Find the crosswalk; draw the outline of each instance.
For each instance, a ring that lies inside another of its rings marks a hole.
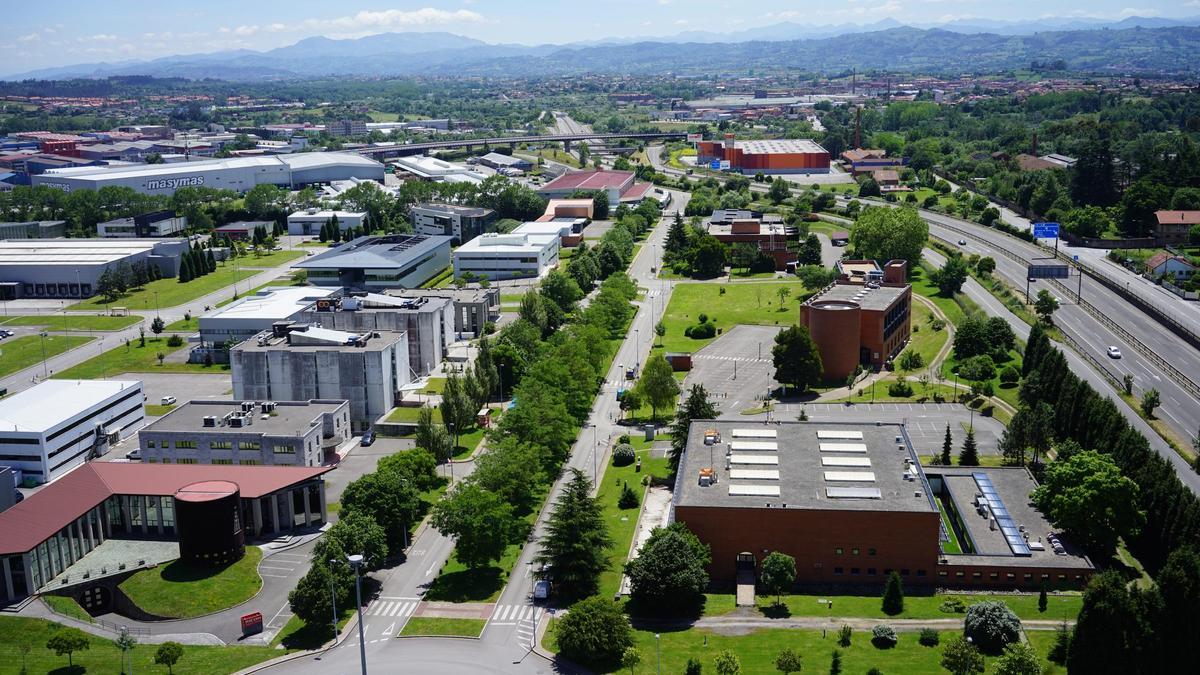
[[[491,623],[497,625],[516,625],[520,622],[526,621],[536,623],[540,618],[543,608],[527,605],[502,605],[495,606],[490,619]]]
[[[390,600],[380,599],[372,603],[368,608],[366,613],[370,616],[393,617],[406,617],[413,613],[420,601],[414,600]]]
[[[693,354],[693,359],[717,360],[722,361],[733,361],[745,363],[766,363],[771,360],[751,357],[744,357],[710,354],[698,354]]]

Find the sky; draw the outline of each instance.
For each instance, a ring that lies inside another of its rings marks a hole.
[[[316,35],[347,39],[381,32],[444,31],[493,42],[532,44],[563,43],[615,38],[665,36],[693,30],[728,32],[787,21],[815,25],[874,22],[887,17],[910,23],[934,23],[966,18],[1026,21],[1049,17],[1091,17],[1117,20],[1127,17],[1187,17],[1200,15],[1200,0],[1010,0],[1000,3],[977,0],[836,0],[830,3],[807,0],[756,0],[750,3],[713,0],[426,0],[379,2],[312,0],[196,0],[192,2],[124,0],[2,0],[6,39],[0,45],[0,70],[13,72],[80,63],[151,59],[165,56],[237,49],[264,51]]]

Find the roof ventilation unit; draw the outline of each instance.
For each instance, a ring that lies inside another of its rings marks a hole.
[[[203,416],[203,427],[216,427],[216,416]]]

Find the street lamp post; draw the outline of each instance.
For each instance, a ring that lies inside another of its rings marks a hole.
[[[359,638],[361,671],[362,675],[367,675],[367,670],[365,652],[365,641],[363,625],[363,618],[361,600],[361,569],[364,562],[364,558],[362,554],[353,554],[346,557],[355,572],[356,578],[356,598],[359,616],[358,619],[358,630]]]
[[[158,292],[154,291],[153,293],[155,301],[156,318],[160,318]]]
[[[331,569],[330,583],[331,589],[332,618],[332,622],[334,645],[336,647],[338,643],[338,615],[336,605],[336,600],[335,579],[332,573],[332,566],[338,562],[334,559],[330,559],[329,562]]]
[[[39,333],[41,340],[41,348],[43,359],[43,372],[44,378],[48,378],[48,372],[47,359],[45,347],[45,340],[48,336],[47,331],[43,331]]]
[[[661,655],[660,638],[660,634],[656,633],[655,636],[656,645],[657,665],[657,671],[658,675],[661,675]]]

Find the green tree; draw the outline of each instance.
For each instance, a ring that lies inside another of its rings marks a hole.
[[[73,667],[73,653],[89,650],[90,646],[90,639],[86,633],[77,629],[64,627],[55,631],[47,641],[46,648],[55,652],[57,656],[68,655],[69,666]]]
[[[781,594],[790,590],[795,582],[796,576],[795,558],[778,551],[773,551],[763,559],[759,583],[765,593],[776,596],[776,606],[781,605]]]
[[[726,261],[724,245],[713,235],[705,233],[701,233],[694,237],[693,242],[689,249],[689,258],[691,273],[696,278],[707,279],[719,276],[723,273]]]
[[[1137,535],[1146,519],[1145,513],[1138,509],[1140,489],[1133,480],[1123,475],[1111,457],[1092,451],[1084,451],[1073,456],[1066,461],[1051,462],[1046,468],[1042,483],[1032,493],[1032,501],[1055,525],[1066,530],[1074,540],[1103,560],[1115,553],[1118,538],[1124,537],[1128,539]]]
[[[632,632],[628,621],[620,605],[600,596],[592,596],[577,603],[556,623],[556,638],[560,653],[565,657],[583,665],[601,669],[608,669],[620,665],[622,657],[627,649],[633,646]]]
[[[658,321],[655,325],[654,329],[656,337],[658,338],[658,343],[661,347],[662,339],[665,335],[667,331],[665,323],[662,321]]]
[[[1156,388],[1152,388],[1143,392],[1139,405],[1143,415],[1152,419],[1154,410],[1159,406],[1161,401],[1159,392]]]
[[[155,317],[151,323],[151,331],[156,335],[161,334],[165,328],[165,324],[161,317]]]
[[[804,265],[797,270],[797,276],[807,290],[816,290],[824,287],[832,283],[836,275],[835,271],[823,267],[819,265],[814,264],[812,265]]]
[[[951,425],[947,424],[940,459],[940,463],[947,466],[952,464],[951,454],[952,452],[952,438],[950,426]]]
[[[357,512],[351,512],[340,517],[337,523],[330,527],[314,547],[314,560],[344,559],[343,557],[329,553],[330,549],[348,554],[361,554],[364,558],[364,566],[367,571],[372,571],[382,568],[388,555],[387,535],[383,528],[369,515]]]
[[[350,604],[349,586],[337,583],[328,559],[322,560],[314,557],[308,572],[297,582],[296,586],[288,595],[289,606],[293,614],[311,626],[329,626],[329,634],[332,635],[332,619],[331,589],[338,594],[336,599],[338,608],[345,608]]]
[[[107,303],[113,302],[120,297],[120,291],[117,289],[111,268],[106,267],[97,280],[96,291]]]
[[[389,551],[401,551],[405,545],[408,531],[411,527],[421,506],[420,494],[414,482],[397,472],[378,470],[355,479],[346,486],[341,498],[340,518],[344,519],[349,514],[361,514],[377,523],[385,532]]]
[[[775,204],[779,204],[790,197],[790,187],[788,181],[780,177],[776,177],[771,183],[766,196]]]
[[[934,275],[934,280],[938,287],[940,295],[947,297],[951,297],[960,292],[969,275],[969,268],[964,258],[960,255],[952,255],[947,258],[946,262]]]
[[[642,662],[642,656],[640,651],[635,647],[627,647],[622,654],[621,659],[621,666],[629,669],[630,675],[634,675],[634,668]]]
[[[550,567],[553,582],[573,597],[585,597],[595,592],[599,575],[607,566],[608,548],[612,545],[602,508],[590,494],[593,483],[578,469],[571,469],[571,477],[555,504],[546,525],[546,533],[541,539],[541,548],[535,560]]]
[[[1017,642],[1006,646],[1003,653],[996,662],[993,672],[997,675],[1041,675],[1042,671],[1040,658],[1035,650],[1026,643]]]
[[[772,350],[773,362],[775,369],[774,379],[786,386],[793,387],[802,392],[809,387],[820,383],[823,373],[823,366],[819,351],[806,326],[793,325],[776,334],[775,345]]]
[[[784,303],[791,294],[791,289],[785,285],[780,285],[777,291],[777,294],[779,298],[780,306],[780,310],[784,310]]]
[[[565,314],[573,311],[577,302],[584,296],[577,282],[564,272],[556,269],[549,272],[540,284],[540,294],[546,299],[552,302]]]
[[[120,650],[122,659],[121,672],[125,673],[125,664],[129,651],[133,649],[137,644],[137,639],[125,629],[122,629],[119,635],[114,641],[115,646]],[[22,672],[26,671],[23,663]]]
[[[672,441],[669,457],[672,467],[676,467],[685,450],[692,420],[713,419],[717,418],[717,411],[715,407],[709,400],[709,394],[702,384],[693,384],[686,397],[676,412],[675,418],[670,430]]]
[[[665,358],[660,355],[650,357],[645,364],[642,375],[637,384],[637,390],[644,400],[651,405],[653,419],[658,420],[657,413],[659,409],[669,408],[679,394],[679,383],[674,377],[672,368]]]
[[[797,253],[797,264],[801,266],[822,266],[822,247],[819,238],[814,234],[809,234],[801,244]]]
[[[454,446],[457,450],[459,436],[474,427],[478,410],[475,399],[472,394],[473,383],[469,382],[470,374],[460,374],[452,372],[447,375],[442,395],[442,402],[440,408],[442,414],[443,422],[447,425],[454,440]]]
[[[1019,641],[1021,629],[1020,620],[1003,601],[983,601],[968,606],[964,623],[964,635],[973,641],[971,642],[984,652],[995,654],[1001,652],[1006,645]]]
[[[1161,635],[1161,643],[1166,646],[1180,648],[1200,643],[1200,556],[1193,546],[1187,545],[1172,551],[1154,579],[1162,601],[1161,613],[1157,623],[1157,630]]]
[[[1061,665],[1065,665],[1068,657],[1072,635],[1072,630],[1064,621],[1055,630],[1055,639],[1047,655],[1047,659],[1051,662]]]
[[[785,675],[789,675],[792,673],[798,673],[802,671],[802,658],[800,654],[791,648],[785,648],[780,651],[775,660],[774,664],[777,670]]]
[[[984,657],[977,648],[962,637],[956,637],[947,642],[939,664],[953,675],[973,675],[984,672],[985,666]]]
[[[453,453],[453,440],[449,435],[443,425],[434,422],[433,409],[427,406],[423,406],[418,411],[416,430],[414,436],[415,446],[429,451],[438,463],[443,463],[449,461]]]
[[[1110,570],[1093,577],[1084,592],[1082,604],[1070,642],[1066,662],[1068,673],[1122,673],[1141,672],[1143,664],[1138,653],[1144,648],[1149,627],[1143,621],[1139,610],[1140,600],[1138,591],[1129,588],[1126,580],[1118,571]]]
[[[491,561],[500,559],[508,543],[520,529],[520,524],[513,513],[513,508],[498,495],[487,491],[471,482],[465,482],[454,487],[447,496],[434,505],[431,523],[442,533],[456,538],[455,554],[458,560],[470,569],[481,568]]]
[[[702,663],[697,659],[690,656],[685,666],[684,675],[702,675]]]
[[[1036,296],[1034,304],[1034,310],[1042,321],[1047,324],[1051,324],[1053,314],[1059,307],[1059,301],[1050,292],[1045,289],[1040,289]]]
[[[888,576],[882,598],[882,611],[890,616],[894,616],[900,614],[904,611],[904,596],[901,578],[894,569]]]
[[[184,649],[180,643],[169,641],[159,645],[155,652],[154,659],[155,664],[168,666],[169,674],[173,672],[173,667],[180,659],[184,654]]]
[[[735,654],[728,650],[723,650],[717,654],[714,664],[716,670],[719,675],[740,675],[741,671],[741,666],[740,661]]]
[[[632,598],[648,610],[669,613],[693,608],[710,581],[706,569],[712,558],[708,545],[701,542],[683,523],[676,522],[664,528],[655,528],[641,548],[638,556],[625,564],[625,571],[630,581]]]
[[[857,255],[863,258],[885,261],[895,259],[907,260],[908,269],[915,269],[920,261],[922,251],[928,238],[928,225],[919,215],[916,209],[908,207],[896,208],[870,207],[863,210],[851,231],[851,242]]]
[[[829,669],[830,675],[840,675],[842,671],[842,655],[840,651],[836,649],[834,649],[831,656],[830,671]]]
[[[979,459],[977,446],[973,431],[973,427],[969,427],[961,450],[958,459],[959,466],[979,466]]]

